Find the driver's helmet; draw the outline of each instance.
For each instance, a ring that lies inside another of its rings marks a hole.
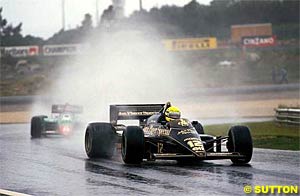
[[[71,121],[72,119],[72,118],[70,114],[62,114],[61,119],[63,121]]]
[[[64,119],[71,119],[71,115],[69,114],[63,114],[62,117]]]
[[[171,106],[167,108],[165,112],[165,118],[167,122],[170,122],[171,120],[180,119],[181,115],[181,113],[179,109],[180,108],[178,108],[174,106]]]

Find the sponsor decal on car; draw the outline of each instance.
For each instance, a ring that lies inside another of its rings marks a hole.
[[[199,141],[199,138],[194,138],[188,137],[190,138],[185,138],[184,141],[193,151],[197,153],[200,152],[204,151],[205,150],[203,145],[200,139]]]
[[[149,112],[143,111],[139,112],[127,111],[123,111],[125,112],[120,112],[119,111],[118,116],[150,116],[156,113],[157,112]]]
[[[169,129],[157,128],[149,127],[145,127],[143,130],[145,134],[147,134],[153,136],[166,136],[170,135],[170,131]]]
[[[178,125],[182,126],[185,127],[183,126],[188,126],[189,125],[188,121],[184,119],[180,119],[180,122],[179,120]]]
[[[163,153],[163,143],[157,143],[157,147],[158,153]]]
[[[184,129],[186,130],[182,130],[177,133],[177,135],[183,135],[188,134],[195,133],[197,132],[193,129]]]

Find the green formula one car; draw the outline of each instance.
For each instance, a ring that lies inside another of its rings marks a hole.
[[[56,104],[58,105],[52,105],[52,112],[51,117],[49,117],[45,115],[33,116],[31,120],[31,137],[34,138],[39,138],[48,134],[53,134],[66,136],[70,135],[73,131],[74,128],[79,122],[78,114],[82,113],[83,110],[81,106],[67,104],[63,105]]]
[[[176,160],[184,162],[192,162],[200,160],[229,159],[236,164],[246,164],[251,160],[253,149],[252,140],[249,128],[244,126],[234,126],[229,129],[227,136],[214,136],[205,134],[202,125],[197,121],[189,121],[188,119],[182,118],[178,115],[177,108],[173,107],[173,111],[167,111],[170,107],[170,103],[165,104],[110,105],[110,123],[100,122],[90,123],[86,129],[85,138],[85,150],[89,158],[108,157],[113,156],[119,146],[123,161],[128,164],[138,164],[145,160],[152,161],[159,159],[165,159]],[[118,123],[121,120],[132,120],[135,119],[139,121],[139,126],[126,126]],[[165,121],[167,115],[174,120]]]

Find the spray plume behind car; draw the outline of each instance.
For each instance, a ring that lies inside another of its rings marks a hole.
[[[65,63],[59,70],[58,74],[50,87],[46,90],[45,95],[53,102],[68,102],[81,105],[85,108],[84,117],[89,121],[102,119],[104,120],[108,118],[106,109],[108,104],[113,103],[136,102],[157,102],[168,99],[175,96],[182,88],[180,87],[185,83],[185,79],[181,76],[184,72],[184,67],[177,65],[176,59],[172,59],[170,55],[157,40],[158,38],[154,37],[146,39],[141,33],[134,31],[122,31],[113,33],[104,33],[95,38],[88,39],[87,43],[90,43],[90,49],[83,55],[74,57]],[[32,113],[36,113],[34,107]],[[49,100],[47,104],[51,104]]]

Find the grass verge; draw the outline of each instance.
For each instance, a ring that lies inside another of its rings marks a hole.
[[[272,121],[267,122],[243,123],[239,125],[244,125],[250,127],[251,133],[253,140],[254,147],[261,148],[277,149],[286,150],[300,150],[300,126],[282,125]],[[209,125],[204,127],[205,133],[217,136],[223,135],[227,135],[229,128],[234,124],[222,124],[220,125]]]

